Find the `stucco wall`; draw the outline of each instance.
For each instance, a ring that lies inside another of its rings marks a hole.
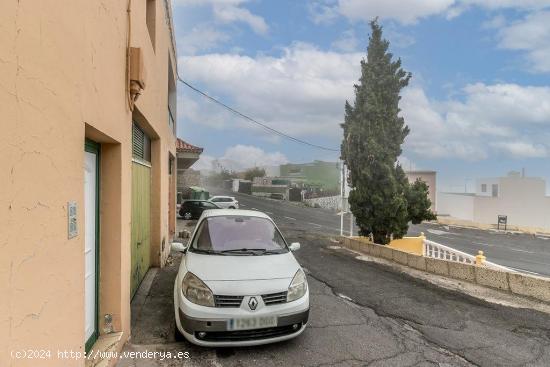
[[[477,181],[487,183],[487,192],[491,192],[491,184],[496,182],[499,186],[498,196],[494,197],[483,195],[468,195],[452,193],[438,193],[438,214],[449,215],[455,218],[472,221],[476,223],[487,224],[496,224],[498,215],[507,215],[508,225],[518,227],[550,229],[550,197],[545,196],[545,181],[537,178],[505,177],[497,180],[491,179]]]
[[[452,216],[452,217],[467,220],[474,220],[474,195],[437,192],[437,211],[439,215],[443,215]]]
[[[84,276],[83,165],[85,136],[101,143],[101,175],[100,314],[113,313],[115,330],[124,332],[124,340],[130,333],[130,291],[131,133],[132,112],[128,109],[125,91],[127,26],[126,1],[111,0],[105,1],[6,0],[0,3],[0,105],[3,111],[0,139],[0,238],[0,331],[0,365],[18,366],[35,365],[32,360],[13,360],[8,353],[19,348],[84,351]],[[156,53],[152,47],[145,21],[145,1],[133,1],[131,11],[132,27],[131,46],[143,48],[147,72],[146,87],[135,108],[146,122],[158,146],[154,161],[152,217],[153,221],[152,252],[157,255],[154,262],[159,263],[168,255],[169,246],[160,254],[162,240],[169,241],[168,223],[174,219],[168,216],[169,179],[167,159],[170,151],[175,157],[175,138],[168,127],[167,97],[168,63],[170,39],[164,16],[164,2],[157,0]],[[79,236],[67,240],[67,201],[77,201]],[[84,360],[65,360],[62,366],[83,366]],[[39,365],[62,365],[54,358]]]

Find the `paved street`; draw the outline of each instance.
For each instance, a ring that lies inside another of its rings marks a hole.
[[[483,250],[490,261],[522,271],[543,275],[550,276],[550,238],[539,238],[526,234],[500,233],[467,228],[450,227],[436,224],[422,224],[410,227],[409,234],[414,235],[424,232],[428,239],[474,255],[479,250]],[[248,195],[217,191],[221,193],[236,196],[244,209],[257,209],[265,212],[274,218],[278,224],[299,228],[303,228],[314,233],[323,233],[331,235],[340,235],[340,217],[331,211],[315,208],[309,208],[293,203],[259,198]],[[350,221],[347,215],[344,222],[345,234],[349,234]],[[357,235],[357,228],[353,231]]]
[[[304,218],[276,220],[288,241],[300,241],[302,249],[295,254],[307,272],[311,295],[311,314],[308,329],[297,339],[277,344],[251,348],[228,348],[212,349],[195,347],[187,343],[175,343],[173,336],[173,313],[172,288],[179,261],[178,257],[174,258],[172,264],[150,276],[150,287],[145,284],[146,292],[138,297],[139,305],[134,297],[131,343],[125,347],[125,351],[188,351],[191,357],[186,360],[172,360],[130,359],[120,360],[119,366],[278,366],[549,366],[550,362],[550,316],[536,311],[517,309],[491,304],[436,287],[393,271],[381,265],[360,260],[352,253],[341,248],[328,237],[303,225]],[[296,213],[296,209],[285,206],[277,215]],[[282,203],[272,203],[272,207],[283,207]]]

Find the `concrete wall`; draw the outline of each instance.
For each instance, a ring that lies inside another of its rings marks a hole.
[[[438,202],[437,211],[438,215],[445,215],[466,220],[474,220],[474,208],[475,196],[470,194],[461,194],[437,192]]]
[[[328,197],[323,197],[308,199],[304,199],[303,202],[307,205],[313,207],[318,207],[331,210],[337,211],[341,210],[342,202],[341,196],[330,196]]]
[[[550,278],[537,277],[525,274],[508,272],[493,269],[482,266],[472,265],[425,257],[385,246],[370,243],[367,238],[357,237],[352,238],[342,237],[341,244],[352,250],[384,259],[422,271],[442,276],[465,281],[511,293],[523,297],[527,297],[545,302],[550,302]]]
[[[487,192],[482,195],[445,193],[438,193],[438,214],[482,224],[496,224],[498,215],[507,215],[510,227],[538,228],[544,230],[550,229],[550,197],[545,196],[546,185],[544,180],[537,178],[531,178],[516,176],[509,176],[496,179],[488,179],[478,180],[477,186],[479,192],[483,183],[487,184]],[[491,184],[498,184],[498,197],[491,196]]]
[[[8,0],[0,2],[0,104],[3,112],[0,139],[0,248],[0,331],[0,366],[36,365],[32,360],[13,360],[8,351],[20,349],[39,349],[84,351],[84,181],[83,166],[85,137],[101,143],[100,262],[100,314],[112,313],[114,330],[123,332],[123,342],[130,335],[130,297],[131,149],[132,110],[128,109],[126,87],[127,2],[117,0],[97,1],[29,1]],[[161,264],[168,254],[169,245],[162,250],[162,241],[169,241],[169,223],[176,220],[169,216],[169,186],[174,185],[175,175],[168,176],[168,154],[175,156],[175,138],[168,124],[167,98],[168,92],[168,60],[176,61],[170,51],[171,41],[165,17],[164,1],[156,0],[156,41],[154,50],[145,25],[145,1],[133,1],[131,11],[131,46],[143,49],[147,73],[146,88],[137,102],[134,115],[153,138],[152,252],[154,263]],[[67,240],[67,201],[77,202],[79,235]],[[64,360],[62,366],[83,366],[85,360]],[[53,358],[39,364],[60,366],[60,361]]]

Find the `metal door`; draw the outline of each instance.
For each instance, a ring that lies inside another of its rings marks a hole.
[[[85,321],[84,319],[85,335],[85,350],[89,351],[96,340],[98,335],[98,296],[99,274],[98,264],[99,256],[99,145],[90,141],[85,141],[84,178],[84,260],[85,266],[84,277]]]
[[[131,251],[131,296],[133,297],[138,287],[150,266],[150,237],[151,217],[150,213],[151,187],[151,168],[145,164],[134,162],[132,164],[132,205],[131,242],[132,246]]]

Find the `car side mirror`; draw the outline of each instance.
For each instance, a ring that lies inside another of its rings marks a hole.
[[[293,252],[299,250],[301,246],[300,243],[296,242],[290,244],[289,249]]]
[[[187,244],[189,243],[185,244],[180,242],[172,242],[171,247],[172,250],[178,252],[186,252],[187,249],[189,245]]]

